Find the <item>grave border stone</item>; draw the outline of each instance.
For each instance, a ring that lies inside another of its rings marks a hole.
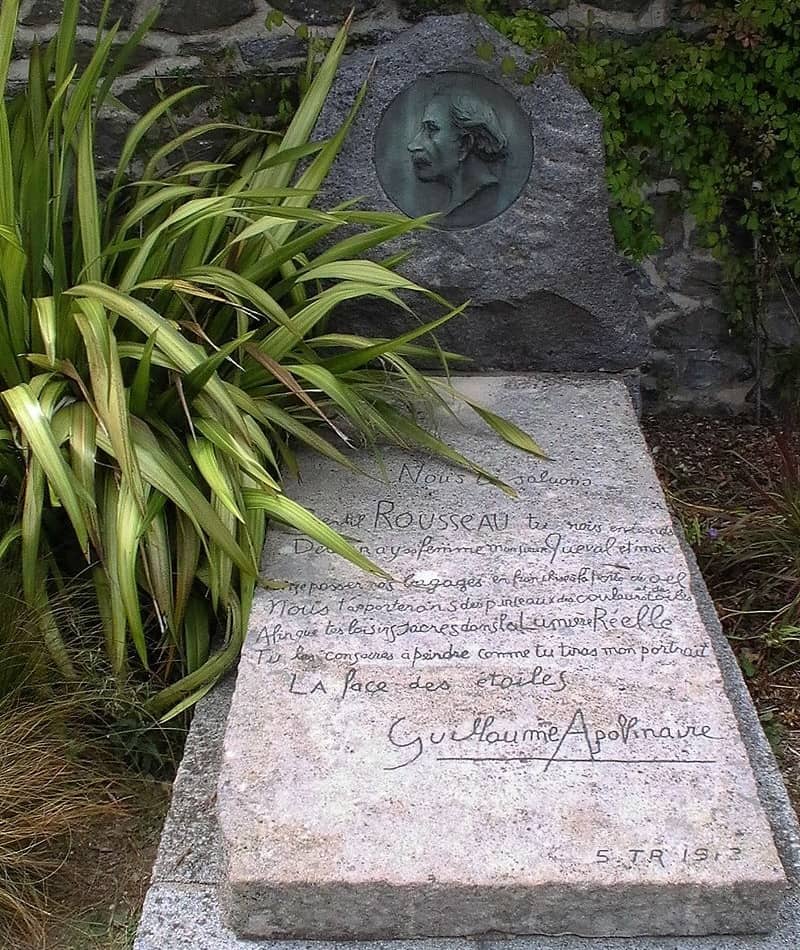
[[[136,945],[136,950],[205,948],[209,950],[278,950],[284,942],[272,940],[240,940],[223,926],[216,901],[216,889],[222,873],[221,843],[214,815],[217,771],[232,685],[228,681],[199,707],[178,779]],[[790,881],[790,891],[784,903],[777,929],[773,933],[759,936],[681,937],[680,950],[783,950],[796,946],[800,933],[800,829],[782,783],[782,779],[732,653],[723,634],[693,556],[683,544],[692,579],[691,586],[722,671],[725,689],[732,703],[758,784],[759,793]],[[577,946],[602,950],[630,948],[629,938],[516,937],[510,950],[569,950]],[[651,938],[637,938],[637,950],[674,950],[676,937]],[[474,948],[485,945],[486,940],[449,938],[446,945],[451,948]],[[442,940],[427,939],[422,942],[431,949],[446,946]],[[371,942],[370,947],[382,946],[381,942]]]

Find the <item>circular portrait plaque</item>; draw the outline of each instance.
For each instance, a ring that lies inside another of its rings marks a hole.
[[[434,226],[447,229],[469,228],[485,223],[507,209],[518,197],[528,179],[533,159],[533,145],[529,119],[508,91],[484,77],[463,72],[444,72],[423,76],[399,93],[384,111],[374,138],[374,159],[380,183],[393,204],[411,217],[440,211]]]

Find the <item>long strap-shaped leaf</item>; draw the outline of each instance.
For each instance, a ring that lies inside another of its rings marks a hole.
[[[0,225],[11,228],[15,227],[13,164],[11,158],[10,135],[5,101],[7,78],[16,30],[16,24],[19,7],[19,0],[2,0],[0,11],[0,89],[2,93],[0,97]]]
[[[187,515],[202,538],[206,537],[223,548],[243,572],[257,574],[257,565],[241,548],[217,516],[212,507],[193,482],[167,454],[143,424],[135,420],[132,429],[134,446],[143,476],[148,483],[167,497]],[[98,443],[104,451],[111,451],[110,443],[98,433]]]
[[[334,39],[311,85],[304,96],[283,138],[281,145],[281,151],[306,145],[330,90],[346,43],[350,21],[349,18]],[[264,185],[287,185],[291,179],[296,166],[296,161],[277,164],[259,171],[253,178],[253,186],[258,187]]]
[[[230,458],[261,485],[272,491],[281,492],[280,485],[269,474],[252,451],[248,447],[241,444],[226,430],[224,426],[214,420],[198,419],[196,423],[197,429],[213,444],[222,452]]]
[[[434,384],[446,391],[451,398],[459,399],[468,405],[482,420],[508,443],[530,454],[543,459],[550,459],[542,447],[526,432],[514,423],[494,413],[456,389],[445,384],[440,380],[432,380]]]
[[[259,346],[263,351],[276,360],[281,360],[293,348],[295,339],[299,336],[303,337],[337,306],[346,301],[366,296],[380,297],[405,310],[409,309],[398,296],[388,289],[369,284],[350,282],[342,282],[325,290],[314,298],[291,318],[292,332],[282,326],[273,331]]]
[[[88,530],[79,499],[82,495],[85,503],[90,505],[94,503],[92,497],[87,497],[71,470],[64,461],[49,424],[38,402],[29,386],[24,383],[2,393],[2,397],[20,428],[32,452],[39,462],[55,495],[69,516],[81,548],[88,558]]]
[[[139,510],[143,515],[145,503],[143,484],[131,440],[127,399],[115,337],[110,331],[105,312],[96,300],[78,299],[77,304],[81,312],[75,314],[75,321],[82,335],[87,355],[96,407],[114,450],[114,454]]]
[[[243,493],[246,507],[262,509],[269,517],[294,527],[365,571],[389,579],[390,575],[358,550],[337,532],[308,510],[293,500],[283,495],[272,495],[261,491],[245,489]]]
[[[205,480],[213,492],[228,509],[240,522],[244,523],[244,517],[239,509],[234,496],[234,487],[228,480],[225,472],[220,463],[213,445],[205,439],[199,438],[193,438],[189,440],[188,447],[194,462]]]
[[[232,396],[240,406],[262,424],[270,427],[274,424],[280,429],[304,443],[313,450],[354,471],[360,471],[352,460],[328,442],[312,428],[304,423],[269,399],[255,399],[240,390],[233,390]]]
[[[394,407],[383,401],[377,399],[374,404],[386,421],[395,431],[397,440],[402,440],[409,445],[416,445],[474,473],[512,497],[518,497],[515,489],[490,472],[457,451],[424,429],[411,419],[397,411]]]
[[[148,337],[157,332],[156,346],[185,373],[189,373],[205,362],[206,354],[199,346],[189,343],[178,331],[173,324],[147,305],[126,294],[121,293],[104,284],[86,283],[68,290],[69,295],[97,300],[108,309],[121,315],[139,329],[144,336]],[[223,415],[239,433],[247,437],[239,413],[218,376],[214,374],[205,384],[203,390],[213,401],[217,416]]]
[[[228,627],[226,641],[224,647],[208,659],[199,669],[163,690],[150,700],[147,706],[153,713],[162,717],[161,722],[166,721],[194,703],[197,699],[206,693],[231,666],[238,656],[244,640],[245,624],[240,604],[236,597],[232,595],[228,607]]]
[[[114,205],[114,198],[118,192],[123,178],[141,140],[157,120],[171,108],[183,99],[203,88],[202,84],[180,90],[155,105],[140,119],[136,122],[126,138],[112,185],[110,197],[106,209],[106,223],[109,228]]]
[[[324,363],[327,369],[337,374],[356,369],[387,353],[393,353],[416,338],[432,332],[442,325],[463,312],[469,306],[467,302],[436,319],[411,330],[395,338],[331,358]]]

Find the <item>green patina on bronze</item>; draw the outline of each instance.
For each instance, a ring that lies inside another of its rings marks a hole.
[[[448,229],[469,228],[485,223],[507,209],[518,198],[530,174],[534,149],[529,120],[508,90],[482,76],[461,72],[442,72],[420,77],[392,100],[379,122],[374,141],[374,159],[380,183],[390,200],[410,217],[440,211],[437,227]]]

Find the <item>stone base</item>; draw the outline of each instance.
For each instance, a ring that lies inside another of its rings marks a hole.
[[[707,638],[711,655],[705,664],[713,675],[704,678],[702,662],[691,664],[684,673],[701,690],[696,701],[702,703],[703,689],[715,698],[706,711],[715,725],[713,732],[727,737],[712,747],[715,769],[682,768],[688,763],[680,762],[680,777],[668,778],[672,765],[652,769],[652,758],[645,757],[650,764],[628,770],[624,786],[596,776],[595,768],[604,777],[603,759],[578,748],[574,755],[578,770],[566,769],[571,778],[565,785],[564,770],[559,771],[558,763],[567,764],[570,759],[556,759],[552,772],[544,775],[505,761],[493,794],[483,796],[485,804],[494,806],[523,782],[551,793],[558,787],[565,796],[561,810],[532,796],[528,804],[533,816],[545,813],[558,822],[580,813],[588,794],[595,808],[609,797],[620,797],[621,813],[631,826],[654,834],[654,813],[634,814],[635,794],[628,803],[631,784],[647,789],[651,780],[657,780],[658,787],[648,794],[663,823],[658,835],[683,834],[687,827],[706,828],[706,811],[711,817],[708,823],[710,841],[715,839],[711,825],[725,836],[738,836],[736,843],[751,858],[730,871],[723,867],[711,873],[689,875],[679,864],[677,872],[666,869],[659,889],[658,867],[645,868],[631,879],[631,866],[637,859],[619,862],[617,870],[604,871],[605,861],[591,862],[583,879],[562,862],[558,890],[551,890],[546,876],[530,882],[530,866],[540,866],[549,849],[564,841],[550,827],[537,836],[543,845],[519,851],[523,856],[518,877],[522,885],[534,884],[535,893],[518,902],[507,879],[502,881],[491,871],[469,894],[463,893],[464,877],[460,888],[443,876],[433,881],[420,879],[416,894],[424,902],[410,914],[408,901],[403,907],[390,903],[410,896],[409,888],[398,887],[397,880],[375,899],[374,887],[386,886],[373,877],[372,887],[350,886],[339,878],[336,902],[326,906],[324,890],[325,874],[321,866],[311,911],[302,911],[305,901],[296,902],[290,879],[281,878],[283,890],[280,901],[272,900],[263,885],[272,868],[260,858],[252,864],[259,880],[245,881],[246,886],[231,903],[230,885],[237,880],[226,873],[221,835],[215,819],[215,798],[231,687],[225,684],[203,703],[198,712],[176,785],[174,800],[164,835],[135,950],[205,950],[219,950],[277,948],[282,942],[264,938],[254,942],[238,937],[226,928],[220,908],[225,904],[227,917],[238,916],[237,924],[245,931],[265,927],[274,935],[280,933],[285,915],[301,909],[305,934],[316,939],[332,938],[348,933],[401,936],[414,933],[421,919],[426,930],[438,919],[446,919],[448,928],[455,919],[462,934],[482,933],[480,940],[462,939],[447,942],[447,946],[482,947],[493,941],[492,932],[508,930],[507,921],[534,932],[540,929],[586,933],[590,927],[596,936],[579,942],[584,946],[645,950],[719,950],[730,948],[775,950],[797,946],[800,931],[800,901],[797,887],[800,834],[777,770],[733,658],[717,622],[712,607],[691,555],[679,548],[670,549],[670,558],[686,558],[687,588],[691,590],[691,606],[678,612],[680,637]],[[604,382],[598,391],[588,380],[582,380],[576,406],[570,405],[574,397],[566,380],[548,380],[537,395],[544,398],[547,390],[561,393],[557,404],[546,405],[546,398],[532,399],[529,382],[520,378],[511,387],[519,394],[521,404],[535,407],[525,424],[553,450],[556,429],[567,435],[574,417],[588,413],[590,421],[605,414],[597,408],[603,386],[618,404],[625,418],[625,437],[602,426],[591,428],[595,448],[613,446],[635,459],[641,448],[633,448],[641,437],[636,433],[630,408],[624,409],[624,391],[618,383]],[[245,796],[238,802],[234,824],[228,811],[228,832],[239,823],[244,832],[261,834],[259,828],[267,818],[295,818],[306,813],[302,802],[265,811],[254,804],[249,821],[242,805],[247,799],[248,784],[255,781],[266,795],[273,795],[281,783],[255,763],[252,771],[245,769],[241,783],[231,786],[231,759],[226,766],[228,779],[221,786],[228,798],[232,789]],[[483,864],[505,860],[508,850],[493,854],[468,847],[468,839],[452,828],[455,815],[461,814],[465,819],[476,820],[471,800],[464,802],[464,807],[451,807],[441,835],[461,842],[457,866],[479,877]],[[771,935],[755,937],[689,937],[701,927],[707,932],[770,928],[780,894],[780,864],[774,850],[770,858],[770,837],[763,814],[767,815],[780,856],[792,888],[777,917],[777,927]],[[673,670],[662,670],[660,664],[654,672],[631,672],[619,667],[606,672],[605,679],[629,690],[632,680],[659,673],[653,682],[651,697],[659,698],[658,682],[665,683],[667,709],[681,702],[681,688]],[[571,710],[574,692],[586,710],[598,710],[591,677],[583,679],[572,669],[563,675]],[[399,867],[419,874],[416,861],[398,864],[410,845],[393,829],[398,847],[385,850],[385,866],[397,879]],[[570,948],[576,946],[575,938],[553,936],[513,939],[520,948]],[[414,783],[408,785],[408,795],[426,786],[427,776],[438,768],[436,759],[422,769],[401,767],[400,775],[414,775]],[[466,770],[466,782],[485,783],[492,774],[485,766],[463,762],[456,767]],[[239,702],[249,680],[255,683],[253,659],[260,665],[261,657],[251,641],[247,673],[240,673]],[[652,525],[660,519],[647,476],[635,496],[651,507]],[[620,935],[641,933],[643,929],[663,933],[668,929],[687,937],[637,937],[635,943],[618,939]],[[243,768],[235,760],[241,754],[247,763],[252,743],[235,742],[227,751],[234,756],[234,770]],[[437,787],[445,794],[463,779],[460,772],[453,771],[445,784],[439,776]],[[241,839],[237,861],[239,869],[248,865],[247,837]],[[631,842],[610,836],[607,853],[613,858],[615,849],[628,848]],[[597,458],[593,463],[595,486],[604,486],[603,461]],[[572,849],[596,832],[589,826],[568,842]],[[694,751],[689,743],[670,752],[669,758],[679,758]],[[739,821],[740,811],[727,804],[733,796],[747,811],[747,819]],[[370,718],[363,715],[364,703],[355,721],[359,729],[368,728]],[[342,819],[334,813],[325,816],[332,833]],[[287,854],[305,854],[297,840],[289,843]],[[446,916],[440,910],[454,898],[459,900],[466,895],[469,899],[451,907]],[[335,809],[337,798],[330,796],[318,800],[329,809]],[[614,474],[613,490],[619,494],[619,480],[631,474],[630,470],[623,475]],[[644,754],[628,747],[622,750],[626,757],[634,755],[641,761]],[[426,915],[425,899],[436,902],[436,913]],[[606,833],[616,820],[614,813],[606,810]],[[256,838],[263,858],[269,836]],[[445,947],[444,941],[425,940],[427,947]],[[219,886],[226,878],[224,901],[219,900]],[[644,475],[632,464],[634,482]],[[555,462],[549,464],[551,476],[559,475]],[[389,754],[406,756],[402,745]],[[635,712],[642,718],[648,714],[645,706]],[[621,491],[623,509],[629,490]],[[598,842],[592,840],[592,857]],[[270,919],[262,922],[260,916],[266,913]],[[544,701],[541,697],[536,700],[540,709]],[[297,699],[290,695],[285,705]],[[486,855],[492,861],[483,861],[480,855]],[[552,721],[559,722],[556,709]],[[296,926],[289,920],[286,930]],[[240,706],[239,723],[244,722]],[[509,715],[505,708],[498,715]],[[509,848],[517,846],[511,838]],[[742,784],[726,785],[731,780]],[[675,842],[667,841],[673,851]],[[287,737],[296,734],[290,728]]]
[[[306,455],[301,482],[286,491],[344,534],[392,575],[378,580],[291,531],[272,525],[264,552],[269,575],[287,581],[286,589],[257,592],[227,728],[218,807],[227,854],[226,901],[230,926],[243,936],[358,939],[514,934],[640,935],[767,931],[771,926],[786,883],[704,623],[695,605],[687,566],[625,388],[618,379],[601,377],[460,376],[455,385],[466,397],[537,435],[551,458],[537,459],[509,447],[460,402],[433,422],[444,440],[516,489],[510,498],[480,476],[432,459],[385,448],[379,464],[366,452],[355,458],[371,479]]]
[[[175,785],[172,805],[165,825],[153,874],[133,950],[296,950],[303,947],[315,950],[796,950],[800,943],[800,830],[777,767],[734,658],[720,630],[712,607],[691,554],[687,552],[698,596],[718,651],[726,682],[757,777],[760,796],[769,815],[783,861],[792,884],[778,916],[776,927],[770,934],[725,936],[625,938],[536,937],[397,940],[382,942],[320,942],[305,944],[294,941],[240,938],[224,924],[219,898],[219,883],[223,874],[224,856],[214,808],[225,725],[234,685],[233,676],[222,683],[198,706]]]

